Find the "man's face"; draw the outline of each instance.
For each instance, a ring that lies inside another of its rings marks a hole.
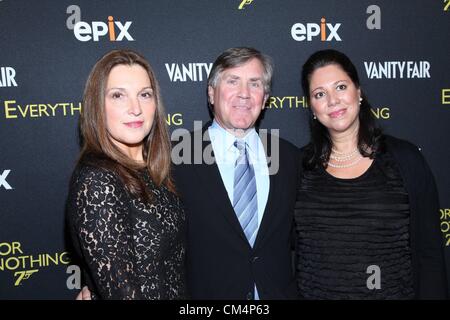
[[[264,93],[263,74],[263,67],[261,62],[255,58],[237,67],[226,69],[220,74],[215,88],[208,86],[208,92],[209,98],[214,107],[214,117],[220,126],[234,135],[242,135],[248,129],[253,127],[261,112],[264,107],[268,95]]]

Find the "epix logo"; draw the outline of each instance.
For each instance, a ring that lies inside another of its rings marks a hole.
[[[308,41],[312,41],[314,37],[320,36],[320,41],[342,41],[338,33],[341,23],[332,24],[326,22],[326,18],[322,17],[320,23],[320,25],[315,23],[307,23],[306,25],[302,23],[295,23],[291,28],[291,34],[292,38],[296,41],[304,41],[305,39]]]
[[[90,24],[84,21],[80,21],[75,24],[73,31],[76,39],[80,41],[85,42],[92,40],[98,42],[101,37],[107,36],[110,41],[122,41],[125,39],[129,41],[135,41],[129,32],[132,22],[128,21],[123,24],[123,23],[119,21],[114,21],[114,16],[109,16],[107,22],[98,21],[94,21]]]

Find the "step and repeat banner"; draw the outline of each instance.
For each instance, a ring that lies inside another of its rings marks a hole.
[[[275,65],[272,94],[269,100],[260,127],[279,130],[279,135],[300,147],[307,143],[309,138],[306,100],[300,85],[300,69],[306,58],[316,50],[331,48],[343,51],[353,60],[359,72],[362,86],[373,106],[373,113],[386,132],[412,142],[420,146],[436,177],[441,201],[441,230],[446,246],[446,256],[450,258],[450,146],[449,138],[450,112],[450,0],[444,0],[334,0],[187,0],[50,1],[0,0],[0,299],[73,299],[78,291],[80,270],[72,261],[66,242],[64,214],[69,179],[79,152],[78,118],[82,109],[81,99],[85,81],[92,66],[106,52],[115,48],[132,48],[146,56],[156,72],[167,111],[167,122],[172,133],[175,129],[191,130],[209,119],[206,97],[206,79],[216,57],[228,47],[251,46],[271,56]]]

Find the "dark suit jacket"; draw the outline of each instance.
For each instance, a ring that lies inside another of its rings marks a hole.
[[[297,293],[292,261],[293,214],[296,191],[296,176],[298,165],[298,149],[290,143],[279,138],[279,171],[270,177],[270,187],[268,200],[255,243],[253,248],[249,245],[230,202],[218,168],[217,164],[180,164],[174,166],[174,176],[177,189],[185,205],[187,224],[187,283],[190,297],[194,299],[253,299],[254,286],[256,282],[260,299],[290,299],[297,298]],[[266,155],[270,156],[273,149],[270,135],[266,146]],[[194,145],[193,137],[201,132],[195,132],[183,138],[191,139],[190,146]],[[200,143],[203,151],[208,145],[211,150],[210,141]],[[209,125],[201,129],[203,134]],[[194,160],[193,153],[189,159]]]

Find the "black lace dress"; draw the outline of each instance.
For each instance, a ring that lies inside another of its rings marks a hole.
[[[116,174],[108,170],[89,166],[81,166],[76,169],[73,175],[67,205],[67,218],[74,249],[82,264],[87,283],[94,299],[185,299],[185,218],[179,198],[163,186],[159,188],[155,186],[147,173],[141,174],[153,196],[152,203],[143,202],[126,191],[124,185]]]

